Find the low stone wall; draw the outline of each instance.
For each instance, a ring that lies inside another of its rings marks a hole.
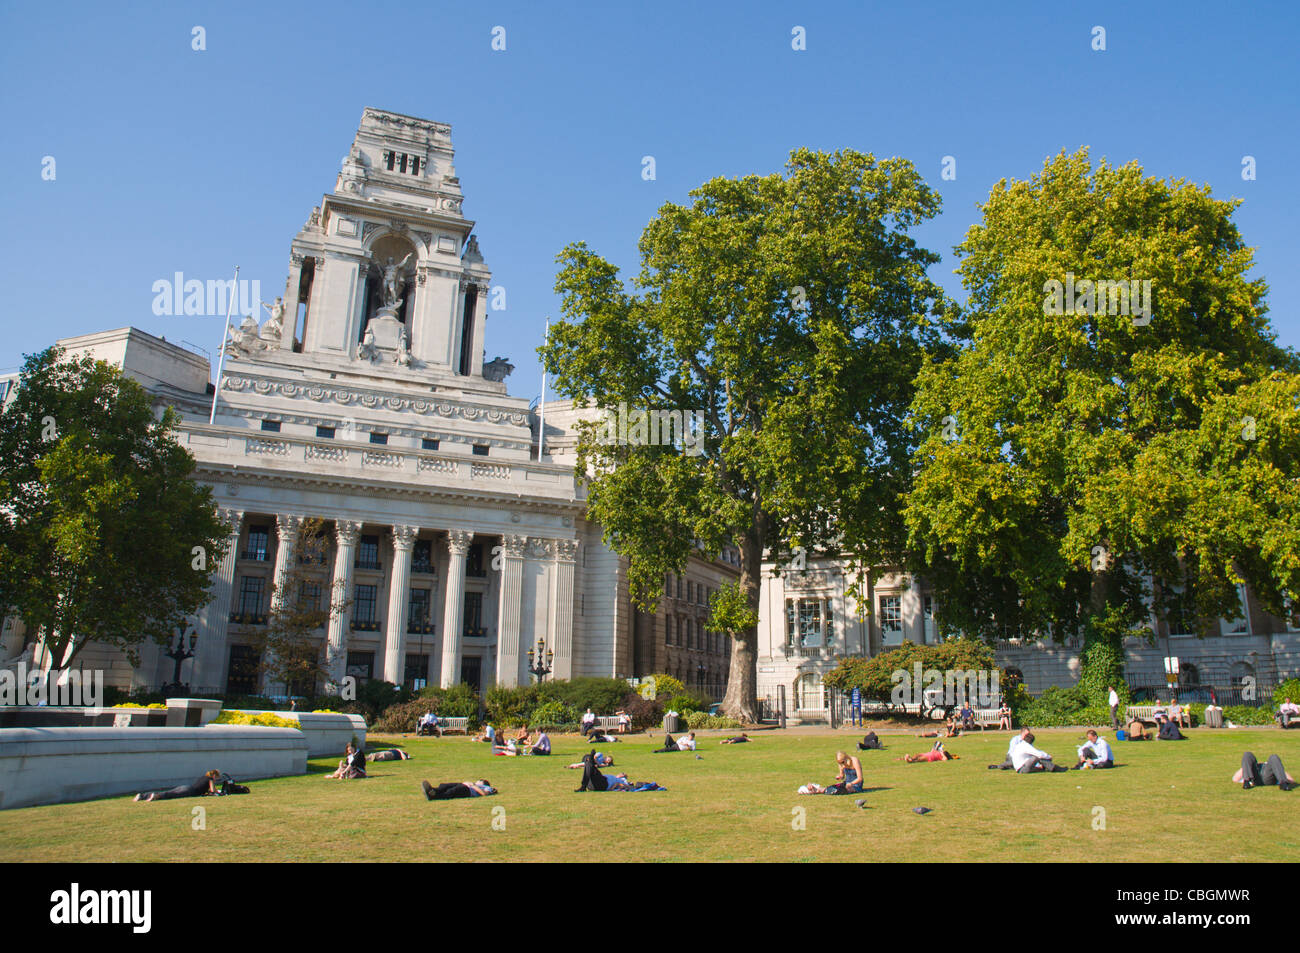
[[[353,714],[317,713],[290,711],[263,712],[247,710],[234,710],[246,714],[270,714],[288,720],[297,722],[308,745],[309,757],[342,756],[348,743],[355,738],[364,748],[368,726],[362,716]]]
[[[241,781],[305,774],[309,741],[296,729],[217,725],[201,727],[153,728],[86,728],[64,727],[0,729],[0,809],[79,801],[168,788],[193,781],[212,768],[225,772]]]
[[[0,706],[0,728],[75,727],[164,727],[168,720],[168,708],[87,707],[77,706],[24,706]]]

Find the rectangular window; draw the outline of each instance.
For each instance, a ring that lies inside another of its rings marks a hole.
[[[381,568],[378,553],[378,535],[366,535],[360,537],[356,556],[355,567],[360,569],[377,570]]]
[[[301,582],[299,589],[298,611],[306,613],[319,612],[321,607],[322,586],[316,582]]]
[[[265,432],[275,432],[277,433],[281,431],[281,422],[279,421],[267,420],[265,419],[261,421],[261,430]]]
[[[407,688],[414,689],[417,679],[427,685],[429,668],[429,656],[425,654],[412,654],[408,653],[405,658],[404,683]]]
[[[428,451],[437,451],[439,448],[439,439],[435,438],[422,438],[421,445],[421,449]]]
[[[416,540],[413,549],[411,571],[418,573],[431,574],[435,572],[435,565],[432,550],[432,540]]]
[[[688,580],[687,583],[687,602],[694,602],[694,585],[692,581]]]
[[[374,662],[374,652],[353,652],[347,652],[346,674],[353,676],[359,681],[369,680],[373,676]]]
[[[238,615],[247,621],[252,621],[261,617],[263,613],[263,599],[265,587],[265,581],[262,577],[250,576],[243,576],[240,581],[240,589],[237,610]]]
[[[401,154],[400,157],[399,167],[398,171],[406,174],[408,162],[408,154]]]
[[[679,574],[676,579],[676,598],[681,599],[683,595],[683,582],[682,578]]]
[[[249,525],[246,547],[243,558],[258,561],[267,561],[268,557],[269,535],[269,527],[265,525]]]
[[[369,441],[371,444],[386,445],[388,441],[388,434],[380,432],[371,432],[369,435]]]
[[[882,635],[882,641],[886,644],[896,644],[902,641],[903,632],[901,606],[901,596],[881,596],[880,601],[880,623]]]
[[[418,588],[410,590],[408,608],[408,632],[419,632],[428,627],[431,604],[431,590],[426,588]]]
[[[416,176],[420,175],[420,167],[421,159],[418,157],[413,157],[412,162],[412,174]]]
[[[1248,606],[1244,584],[1238,584],[1236,588],[1237,596],[1237,610],[1239,617],[1230,620],[1226,618],[1220,620],[1220,630],[1222,635],[1248,635],[1251,631]]]
[[[465,636],[483,637],[487,634],[482,625],[482,619],[483,597],[482,593],[466,591],[465,596],[464,614]]]
[[[384,153],[384,157],[387,171],[393,171],[395,164],[395,153],[392,151],[388,151]]]
[[[248,695],[257,693],[258,688],[258,672],[260,664],[260,655],[252,646],[235,644],[230,646],[226,691],[230,694]]]
[[[489,456],[489,445],[476,444],[472,446],[472,454],[476,456]]]
[[[1170,590],[1172,594],[1173,604],[1167,614],[1168,629],[1170,637],[1191,637],[1196,636],[1195,611],[1190,599],[1186,594],[1183,586],[1170,586]]]
[[[937,631],[934,616],[934,604],[932,596],[924,596],[922,604],[924,631],[924,642],[929,643],[938,641]]]
[[[355,589],[354,603],[352,607],[352,622],[369,625],[376,623],[376,605],[377,587],[372,584],[358,584]]]
[[[484,556],[483,545],[475,543],[470,545],[466,560],[466,574],[472,577],[481,578],[486,576],[486,572],[484,566]]]
[[[335,428],[331,426],[322,426],[318,425],[316,428],[316,437],[324,439],[335,439]]]

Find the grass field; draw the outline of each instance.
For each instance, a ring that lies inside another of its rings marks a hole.
[[[660,741],[636,735],[602,748],[635,780],[655,780],[670,790],[658,793],[573,793],[581,773],[563,768],[590,748],[574,736],[557,737],[552,758],[493,758],[487,746],[462,739],[371,738],[370,749],[398,739],[414,760],[374,764],[370,779],[344,782],[324,779],[337,760],[312,762],[308,776],[255,782],[250,796],[137,804],[128,797],[0,812],[0,861],[504,861],[508,860],[649,861],[1300,861],[1299,793],[1264,787],[1247,791],[1229,781],[1243,750],[1280,755],[1292,774],[1300,778],[1300,733],[1262,729],[1200,730],[1183,742],[1115,743],[1117,766],[1111,770],[1024,776],[986,769],[1006,752],[1007,733],[988,732],[946,742],[959,761],[908,765],[892,759],[928,749],[932,742],[906,734],[881,735],[888,750],[863,752],[867,809],[855,807],[855,797],[796,796],[799,783],[832,780],[834,751],[857,740],[848,733],[757,732],[752,744],[722,747],[704,733],[700,753],[651,754]],[[486,777],[502,792],[497,797],[430,803],[420,793],[420,780],[443,781]],[[1041,730],[1036,744],[1069,765],[1082,735],[1076,730]],[[192,807],[206,808],[206,830],[192,830]],[[1093,829],[1098,807],[1104,810],[1105,830]],[[805,810],[803,830],[796,830],[796,808]],[[918,805],[933,809],[922,817],[911,810]]]

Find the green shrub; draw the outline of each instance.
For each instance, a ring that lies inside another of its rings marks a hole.
[[[399,703],[391,706],[382,713],[380,717],[369,726],[371,731],[379,733],[406,733],[415,732],[417,719],[432,707],[428,699],[415,699],[410,701]]]
[[[580,716],[576,709],[561,701],[546,701],[536,707],[533,711],[529,720],[529,725],[534,728],[545,728],[557,730],[562,726],[580,723]]]
[[[533,712],[539,703],[537,687],[532,685],[511,688],[495,685],[487,690],[484,700],[489,721],[495,725],[503,727],[525,725],[531,722]]]
[[[1279,683],[1273,694],[1273,702],[1274,710],[1278,707],[1289,697],[1295,703],[1300,704],[1300,678],[1292,678]]]
[[[661,726],[665,709],[662,703],[657,700],[645,699],[636,690],[630,690],[624,698],[621,708],[629,715],[632,730],[639,731]]]
[[[682,693],[670,698],[665,704],[665,710],[675,711],[683,717],[687,717],[690,713],[707,709],[707,704],[697,696],[689,693]]]
[[[471,687],[463,682],[447,688],[430,686],[420,691],[417,697],[425,703],[425,711],[430,710],[442,717],[468,717],[470,727],[478,727],[479,699]]]
[[[703,711],[695,711],[686,717],[686,723],[689,730],[720,729],[732,729],[741,727],[741,723],[727,716],[711,715]]]
[[[228,724],[250,726],[275,727],[300,729],[300,725],[296,722],[268,712],[245,712],[230,710],[224,710],[210,723],[215,724]]]
[[[629,689],[626,680],[614,678],[583,677],[566,681],[546,681],[535,687],[538,702],[561,702],[581,713],[590,708],[596,715],[612,715],[622,706]]]
[[[1077,686],[1065,688],[1054,686],[1047,689],[1039,696],[1021,707],[1017,713],[1017,720],[1021,726],[1046,727],[1073,725],[1082,723],[1087,702],[1085,690]]]
[[[163,702],[157,702],[148,704],[144,704],[132,702],[120,702],[110,707],[120,708],[139,709],[164,709],[168,706]]]
[[[649,676],[655,680],[655,698],[662,703],[669,698],[685,693],[686,689],[684,684],[679,680],[667,674],[657,674]]]
[[[1268,725],[1273,722],[1273,713],[1268,706],[1257,707],[1240,705],[1225,706],[1223,710],[1225,721],[1230,721],[1239,726]]]

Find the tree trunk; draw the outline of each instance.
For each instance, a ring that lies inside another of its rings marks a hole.
[[[759,719],[759,708],[757,696],[757,626],[744,632],[731,633],[733,638],[728,686],[720,709],[723,714],[745,723],[756,723]],[[758,615],[762,565],[762,533],[758,526],[746,534],[742,545],[740,585],[750,607]]]

